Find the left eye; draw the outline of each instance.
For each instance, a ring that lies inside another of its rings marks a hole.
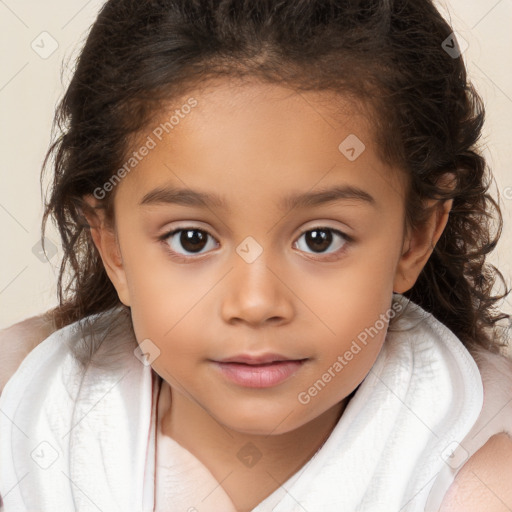
[[[348,240],[348,237],[343,233],[335,229],[322,227],[318,227],[304,232],[299,238],[296,244],[299,244],[301,238],[305,237],[305,244],[313,249],[313,253],[323,253],[333,242],[333,238],[338,238],[337,248],[330,253],[341,250]]]

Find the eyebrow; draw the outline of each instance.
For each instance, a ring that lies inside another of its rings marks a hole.
[[[355,200],[365,202],[371,205],[375,206],[376,201],[369,193],[357,187],[343,185],[345,186],[337,186],[313,192],[301,193],[292,194],[283,198],[279,205],[282,210],[289,210],[295,208],[305,208],[315,206],[340,200]],[[145,194],[139,204],[141,206],[145,205],[164,204],[175,204],[187,206],[210,208],[226,208],[226,200],[217,194],[202,192],[186,188],[166,187],[158,187]]]

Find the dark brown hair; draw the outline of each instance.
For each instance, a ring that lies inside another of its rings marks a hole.
[[[498,352],[501,337],[496,323],[507,316],[496,310],[496,302],[507,294],[492,296],[495,281],[505,282],[497,269],[485,262],[486,255],[493,250],[500,235],[502,222],[500,207],[488,192],[492,177],[476,145],[485,119],[482,101],[468,81],[462,56],[457,56],[451,28],[429,0],[147,0],[110,0],[103,6],[78,59],[72,80],[57,110],[53,127],[60,132],[46,155],[43,168],[54,155],[54,173],[51,193],[44,212],[42,232],[50,215],[54,218],[62,238],[64,253],[58,282],[59,306],[52,312],[57,328],[122,304],[106,273],[83,215],[87,205],[82,198],[107,182],[123,164],[131,144],[164,104],[198,88],[210,78],[246,77],[284,85],[300,90],[330,90],[368,106],[382,159],[406,172],[410,188],[406,200],[407,226],[413,230],[426,216],[421,202],[428,198],[453,199],[453,207],[445,230],[414,287],[406,295],[449,327],[468,348],[479,346]],[[454,189],[442,188],[439,180],[447,171],[454,174]],[[112,192],[101,201],[108,218],[112,218]]]

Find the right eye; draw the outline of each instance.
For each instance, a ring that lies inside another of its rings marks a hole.
[[[201,229],[190,227],[176,229],[163,235],[160,239],[166,243],[170,252],[179,256],[183,256],[187,257],[196,254],[201,254],[201,250],[206,246],[208,246],[208,238],[214,239],[209,233]],[[184,252],[180,252],[183,248]]]

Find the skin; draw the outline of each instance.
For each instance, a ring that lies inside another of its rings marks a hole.
[[[512,440],[507,433],[501,433],[493,436],[461,468],[445,496],[439,512],[509,512],[512,508],[512,489],[510,485],[512,478]]]
[[[306,463],[329,435],[346,406],[346,398],[366,376],[384,343],[386,328],[380,330],[325,388],[305,404],[299,402],[298,393],[308,390],[366,328],[372,326],[390,308],[393,291],[402,293],[412,287],[446,224],[451,202],[439,203],[422,229],[407,230],[404,221],[404,176],[380,160],[366,116],[342,97],[316,92],[299,93],[282,87],[254,82],[235,85],[221,80],[191,94],[199,103],[115,188],[115,226],[111,227],[101,215],[89,217],[93,238],[121,301],[131,308],[134,330],[139,343],[148,338],[161,352],[151,365],[172,388],[172,408],[163,417],[163,431],[195,455],[212,473],[239,511],[249,511]],[[274,351],[294,359],[309,358],[296,374],[278,386],[262,389],[245,388],[227,381],[212,361],[243,353],[260,354]],[[163,203],[139,206],[141,199],[154,188],[173,186],[220,194],[227,205],[204,207]],[[282,198],[292,193],[305,193],[336,185],[357,187],[373,197],[373,203],[353,198],[295,209],[279,207]],[[198,229],[211,235],[195,254],[181,245],[179,234],[162,241],[158,238],[177,228]],[[318,253],[303,234],[316,227],[330,228],[349,235],[348,241],[329,230],[333,241]],[[337,147],[349,134],[355,134],[367,147],[355,161],[348,160]],[[236,453],[251,441],[263,455],[253,468],[245,468]],[[235,250],[250,235],[263,251],[249,264]],[[139,139],[143,141],[161,121],[157,119]],[[182,256],[171,257],[169,247]],[[93,206],[97,201],[91,196],[86,199]]]

